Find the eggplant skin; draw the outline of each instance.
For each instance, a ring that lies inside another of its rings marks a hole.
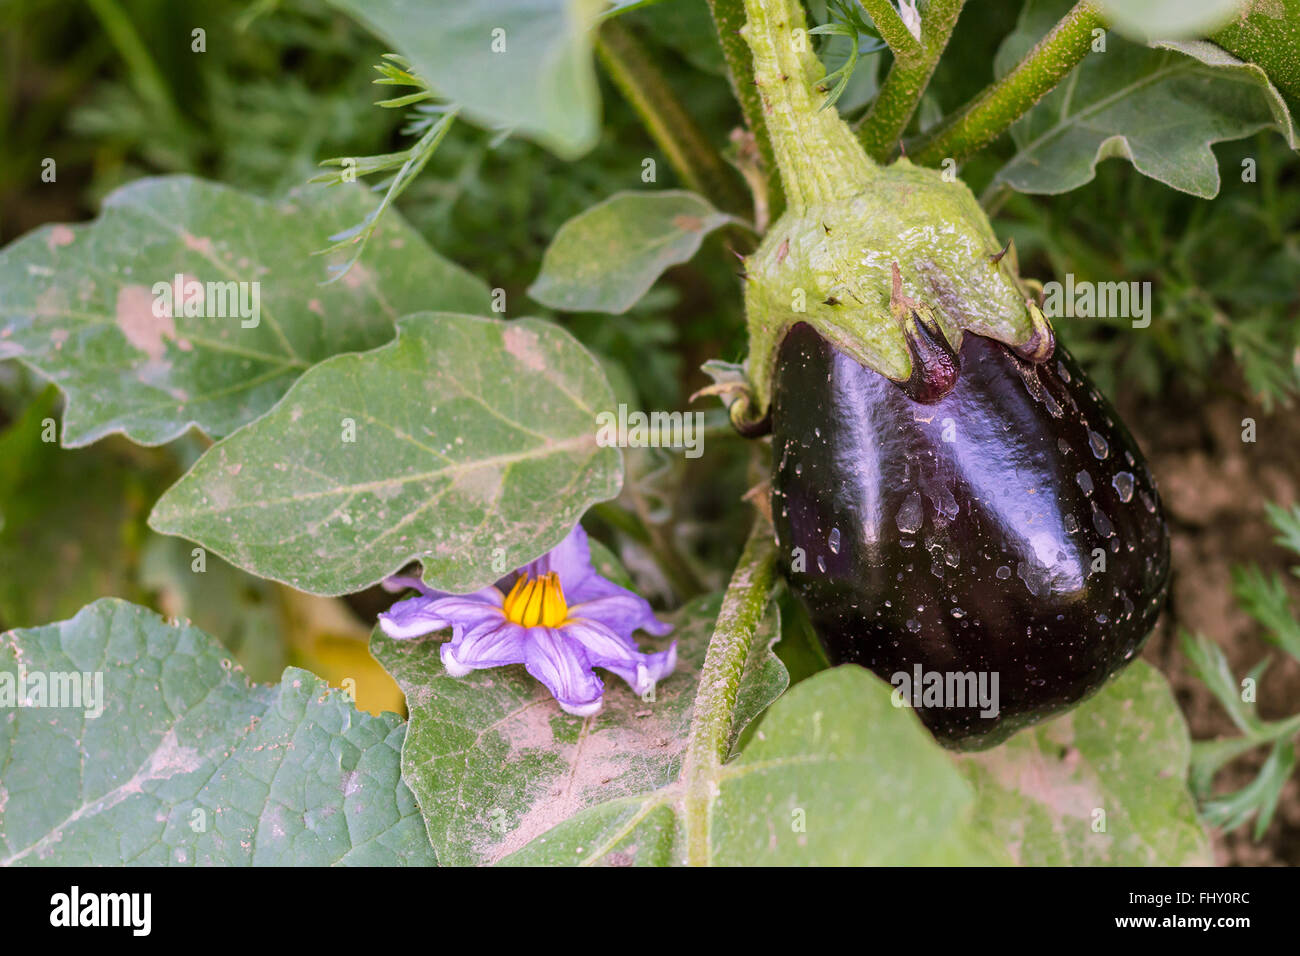
[[[1153,479],[1132,435],[1061,344],[1045,362],[1031,365],[991,339],[966,332],[959,354],[960,370],[955,388],[933,404],[915,402],[895,383],[841,353],[807,323],[790,329],[778,350],[772,400],[773,452],[772,510],[783,574],[806,608],[832,664],[859,663],[891,683],[901,673],[933,682],[935,672],[956,692],[960,675],[983,675],[989,693],[997,676],[997,712],[953,693],[934,707],[918,696],[918,715],[940,742],[958,749],[979,749],[997,744],[1021,728],[1070,707],[1097,689],[1139,651],[1164,604],[1169,574],[1169,535]]]

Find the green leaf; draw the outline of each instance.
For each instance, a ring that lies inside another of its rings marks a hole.
[[[680,769],[697,678],[720,599],[714,595],[694,600],[674,616],[678,669],[656,687],[653,701],[643,701],[618,679],[606,674],[605,708],[586,720],[563,713],[545,688],[519,667],[479,671],[459,680],[446,674],[439,658],[439,639],[391,640],[376,628],[371,643],[372,653],[396,679],[406,695],[411,723],[403,754],[403,775],[424,812],[430,838],[444,865],[492,862],[515,851],[584,807],[642,794],[675,781]]]
[[[565,158],[575,158],[588,150],[597,140],[599,99],[591,56],[590,27],[604,0],[494,0],[490,3],[459,0],[426,0],[417,4],[403,0],[330,0],[410,60],[413,70],[440,95],[464,108],[469,117],[490,127],[515,127]]]
[[[52,385],[26,408],[21,417],[0,435],[0,581],[0,626],[27,626],[71,616],[87,602],[104,595],[132,596],[133,588],[134,547],[146,532],[145,519],[149,505],[176,471],[163,452],[135,447],[122,439],[110,439],[90,449],[65,449],[58,445],[58,392]]]
[[[401,318],[397,341],[367,353],[337,356],[307,371],[270,413],[211,448],[156,505],[149,523],[157,530],[193,539],[242,569],[318,594],[341,594],[363,589],[418,558],[430,585],[459,594],[480,588],[558,544],[592,503],[616,496],[623,476],[619,450],[597,445],[596,414],[611,405],[610,389],[597,362],[565,330],[533,318],[508,322],[448,313],[421,313]]]
[[[1249,736],[1254,736],[1262,729],[1253,704],[1249,704],[1242,699],[1242,687],[1234,675],[1223,651],[1213,640],[1199,633],[1194,635],[1184,631],[1180,634],[1182,649],[1198,678],[1204,683],[1240,730]]]
[[[544,255],[540,274],[527,292],[533,299],[555,309],[574,312],[592,311],[622,313],[634,306],[668,267],[688,261],[697,252],[707,233],[737,220],[714,209],[706,200],[688,191],[672,190],[659,192],[620,192],[574,217],[562,226]]]
[[[1251,0],[1238,18],[1210,37],[1214,42],[1242,60],[1257,64],[1266,71],[1270,79],[1288,98],[1293,108],[1300,103],[1300,0]]]
[[[979,794],[977,816],[1024,866],[1209,864],[1209,846],[1186,785],[1190,746],[1186,726],[1164,678],[1143,661],[1135,661],[1093,697],[1059,719],[1025,730],[994,750],[962,757],[959,763]],[[1097,811],[1104,811],[1104,833],[1093,829],[1102,820]]]
[[[770,708],[747,750],[719,770],[710,818],[711,862],[717,865],[951,865],[1002,863],[1003,856],[970,822],[976,796],[951,759],[907,708],[893,707],[890,686],[859,667],[848,665],[819,673],[794,686]],[[511,857],[508,863],[533,865],[564,862],[664,864],[683,861],[685,835],[680,815],[681,785],[677,783],[651,793],[605,803],[578,814]]]
[[[1270,522],[1279,534],[1274,539],[1275,543],[1287,548],[1295,554],[1300,556],[1300,505],[1293,505],[1289,510],[1273,503],[1265,503],[1266,511]]]
[[[1220,175],[1212,144],[1241,138],[1271,127],[1278,130],[1293,149],[1300,142],[1288,107],[1261,67],[1242,62],[1214,44],[1202,40],[1158,42],[1151,48],[1108,35],[1106,52],[1092,52],[1068,78],[1011,128],[1018,152],[997,174],[997,179],[1022,192],[1055,194],[1068,191],[1092,180],[1098,161],[1115,157],[1127,158],[1139,172],[1177,189],[1208,199],[1219,191]],[[998,56],[998,66],[1003,69],[1039,35],[1047,14],[1069,6],[1037,3],[1026,6],[1017,32],[1008,38]]]
[[[1264,638],[1300,662],[1300,623],[1296,620],[1282,575],[1275,572],[1270,578],[1257,566],[1238,566],[1232,568],[1233,590],[1241,608],[1265,628]]]
[[[0,725],[0,864],[95,865],[365,865],[434,863],[414,801],[398,775],[404,725],[395,714],[373,717],[357,712],[343,692],[331,690],[306,671],[288,668],[279,686],[250,685],[212,638],[191,626],[168,622],[146,609],[107,598],[90,605],[69,621],[0,635],[0,694],[26,678],[29,703],[39,702],[32,681],[42,674],[52,689],[55,675],[102,674],[99,716],[84,697],[76,707],[13,707]]]
[[[1257,842],[1262,838],[1273,818],[1282,792],[1296,766],[1295,745],[1286,739],[1275,742],[1265,763],[1253,781],[1240,789],[1206,801],[1202,810],[1207,822],[1226,831],[1234,830],[1255,815],[1257,821],[1252,835]]]
[[[338,352],[372,348],[391,338],[395,317],[421,308],[486,312],[490,294],[481,282],[431,251],[416,232],[394,215],[386,218],[364,267],[354,268],[345,281],[322,287],[328,260],[312,256],[321,239],[363,218],[376,202],[362,189],[314,187],[272,203],[220,185],[179,176],[140,180],[109,195],[100,218],[91,224],[44,226],[0,252],[0,358],[16,357],[50,378],[69,395],[63,444],[80,447],[117,430],[142,444],[164,444],[193,425],[218,438],[268,410],[306,368]],[[203,283],[251,283],[211,290],[201,304],[227,317],[155,312],[154,286],[172,286],[176,275]],[[223,308],[217,292],[235,291]],[[258,309],[253,310],[253,283],[258,283]]]
[[[1096,0],[1107,20],[1117,30],[1138,39],[1165,39],[1195,37],[1209,30],[1221,27],[1235,16],[1244,4],[1242,0]]]

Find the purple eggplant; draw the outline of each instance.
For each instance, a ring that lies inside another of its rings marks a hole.
[[[891,681],[941,743],[964,750],[993,746],[1020,728],[1079,703],[1138,653],[1164,603],[1169,573],[1169,539],[1154,481],[1132,435],[1061,344],[1050,343],[1030,360],[997,341],[967,332],[937,391],[892,381],[842,353],[809,324],[799,322],[782,339],[775,364],[771,409],[773,452],[772,511],[786,580],[804,603],[832,664],[856,663]]]

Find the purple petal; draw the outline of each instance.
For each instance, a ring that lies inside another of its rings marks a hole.
[[[458,635],[462,628],[471,628],[480,623],[488,621],[500,622],[503,618],[501,607],[503,596],[494,588],[489,588],[471,595],[440,597],[421,595],[397,602],[387,611],[379,615],[380,626],[386,635],[395,639],[406,639],[420,636],[452,626]]]
[[[582,643],[568,638],[560,630],[541,627],[529,628],[525,642],[525,665],[528,672],[548,688],[564,711],[579,716],[589,716],[599,711],[602,703],[603,682],[594,674]]]
[[[630,637],[635,630],[642,629],[658,637],[672,631],[672,625],[658,620],[648,602],[636,594],[620,588],[618,593],[570,605],[570,618],[597,621],[617,633]]]
[[[528,659],[525,648],[528,638],[527,630],[511,622],[499,620],[482,622],[439,648],[442,661],[450,676],[461,677],[474,670],[523,663]]]
[[[661,679],[671,673],[676,663],[676,642],[663,652],[648,654],[640,653],[633,642],[598,622],[584,620],[567,624],[561,629],[567,637],[582,644],[586,651],[590,664],[610,671],[626,681],[638,695],[644,695]]]
[[[423,595],[427,596],[438,594],[434,590],[428,587],[418,575],[406,575],[396,574],[385,578],[380,582],[380,586],[389,593],[400,593],[405,590],[412,589],[419,591]]]
[[[581,616],[599,620],[615,631],[628,637],[637,629],[643,629],[652,634],[663,635],[672,630],[671,625],[659,621],[645,599],[598,574],[592,567],[589,542],[585,531],[579,523],[557,547],[520,570],[521,574],[539,575],[554,571],[559,574],[566,600],[576,615],[579,605],[582,609]],[[501,582],[507,587],[511,582]]]

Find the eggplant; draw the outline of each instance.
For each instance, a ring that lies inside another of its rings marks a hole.
[[[1138,653],[1164,603],[1169,574],[1169,540],[1156,486],[1135,440],[1066,349],[1054,339],[1032,360],[994,339],[966,331],[939,390],[910,387],[856,362],[806,322],[798,322],[781,338],[774,365],[770,410],[773,448],[772,513],[784,576],[805,607],[832,664],[858,663],[893,683],[938,740],[955,749],[981,749],[1086,698]],[[970,675],[996,690],[994,707],[978,701]],[[935,687],[936,674],[948,696],[928,694]]]

